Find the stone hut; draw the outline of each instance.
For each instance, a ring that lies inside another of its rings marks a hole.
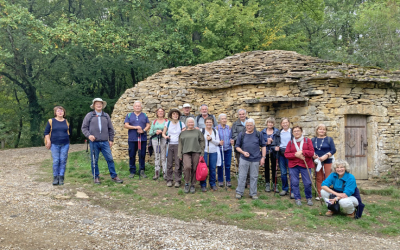
[[[258,129],[264,128],[266,117],[276,117],[278,127],[281,117],[289,117],[292,125],[299,125],[303,127],[306,136],[313,137],[315,133],[315,127],[322,122],[328,129],[328,135],[333,137],[337,149],[336,158],[345,158],[352,167],[352,173],[359,179],[366,179],[380,174],[400,164],[400,105],[398,92],[400,88],[400,72],[389,72],[376,68],[361,67],[356,65],[333,62],[299,54],[291,51],[254,51],[234,55],[218,61],[199,65],[166,69],[149,77],[124,93],[115,105],[112,119],[116,132],[113,154],[116,159],[127,159],[127,131],[122,127],[126,114],[133,111],[133,101],[140,100],[143,104],[143,110],[152,122],[155,116],[154,112],[157,107],[169,108],[181,108],[184,103],[190,103],[195,114],[199,114],[199,106],[204,103],[208,105],[210,114],[226,113],[231,123],[237,119],[237,110],[243,108],[247,110],[249,117],[254,118]]]

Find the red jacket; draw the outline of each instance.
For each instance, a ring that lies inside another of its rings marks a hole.
[[[284,156],[288,159],[288,167],[291,168],[295,167],[297,165],[306,168],[304,161],[296,157],[295,154],[297,151],[295,145],[293,144],[293,140],[290,140],[286,148]],[[305,161],[306,161],[309,168],[314,168],[314,164],[313,160],[314,150],[313,145],[311,139],[308,139],[304,138],[303,149],[303,154],[305,157]],[[297,142],[297,145],[300,146],[300,142]]]

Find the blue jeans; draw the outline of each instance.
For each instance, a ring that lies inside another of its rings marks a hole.
[[[138,141],[128,141],[129,149],[129,170],[131,174],[136,174],[136,164],[135,166],[136,160],[136,154],[138,150]],[[146,151],[147,141],[141,141],[141,150],[139,155],[139,170],[145,170],[145,163]]]
[[[292,191],[296,200],[302,199],[301,198],[299,184],[300,180],[299,179],[299,174],[301,174],[302,179],[304,186],[305,191],[305,195],[307,199],[311,199],[312,197],[312,184],[311,182],[309,173],[307,173],[307,168],[305,168],[300,166],[296,166],[294,167],[289,169],[290,173],[290,176]],[[311,168],[310,170],[310,175],[311,173]]]
[[[69,142],[68,144],[64,144],[60,145],[51,144],[51,150],[53,161],[53,176],[64,176],[68,155],[68,151],[70,146]]]
[[[217,153],[212,153],[208,154],[206,151],[204,154],[204,158],[206,163],[208,162],[208,155],[210,156],[208,167],[209,169],[209,183],[211,187],[214,187],[216,184],[216,169],[217,157]],[[206,180],[202,181],[200,181],[200,186],[202,187],[206,187],[207,183],[207,177]]]
[[[281,172],[282,190],[287,191],[289,190],[288,181],[288,176],[287,178],[288,171],[287,173],[288,163],[288,159],[284,158],[286,157],[280,153],[279,154],[279,167]]]
[[[91,165],[91,167],[92,175],[95,170],[95,178],[98,178],[100,173],[99,174],[98,162],[99,154],[101,151],[104,157],[107,162],[111,178],[113,178],[117,177],[117,174],[115,170],[115,167],[109,144],[109,141],[93,142],[90,141]],[[93,153],[94,155],[94,164],[93,161]],[[93,164],[94,166],[94,170],[93,169]]]
[[[226,181],[229,182],[231,181],[230,175],[230,171],[232,154],[232,149],[230,149],[226,151],[220,151],[221,153],[221,166],[218,166],[218,182],[222,182],[224,181],[223,178],[223,169],[222,164],[226,165],[225,166],[225,169]],[[222,163],[222,154],[223,152],[223,157],[224,163]]]

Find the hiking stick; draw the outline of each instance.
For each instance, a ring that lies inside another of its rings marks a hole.
[[[157,135],[158,143],[157,148],[156,152],[157,150],[159,162],[159,168],[158,177],[157,179],[159,183],[161,168],[161,154],[160,139],[160,135]]]
[[[141,134],[139,134],[138,139],[138,148],[139,158],[138,156],[139,160],[139,180],[141,180],[141,171],[140,167],[141,151]]]
[[[222,162],[223,174],[225,189],[227,192],[226,174],[225,167],[224,155],[223,146],[221,146],[222,148],[221,152],[222,158]]]
[[[91,145],[92,156],[92,160],[93,174],[93,179],[95,185],[95,156],[93,147]]]
[[[86,150],[87,154],[88,152],[88,143],[86,139],[85,138],[85,143],[87,147]]]
[[[303,160],[306,166],[307,170],[310,180],[312,183],[312,185],[317,193],[318,193],[317,189],[312,180],[308,165],[307,164],[304,158]],[[321,196],[320,199],[321,205],[324,205],[324,201],[323,203]]]
[[[271,159],[270,149],[268,153],[269,157],[269,165],[268,172],[268,176],[270,176],[269,169],[270,168],[271,168],[271,172],[272,172]],[[266,167],[265,170],[266,172]]]
[[[210,170],[209,163],[209,157],[210,159],[209,150],[209,145],[210,141],[208,139],[207,153],[207,166]],[[209,182],[210,185],[210,189],[211,187],[211,183],[209,180],[210,184]],[[205,181],[207,182],[207,180]],[[206,184],[207,187],[207,183]]]
[[[234,146],[232,144],[232,150],[234,161],[236,173],[236,180],[238,177],[238,169],[236,163],[236,156],[235,158],[236,154],[235,156]]]
[[[278,162],[279,154],[278,156],[279,152],[277,150],[276,157],[276,165],[275,178],[275,182],[274,191],[273,189],[274,195],[275,195],[277,187],[277,172],[279,164]]]
[[[166,158],[168,158],[169,145],[170,139],[169,137],[166,141]],[[163,177],[165,181],[166,177],[165,175],[167,174],[165,173],[163,169]],[[166,159],[167,161],[168,163],[168,159]]]
[[[288,181],[289,189],[289,194],[291,198],[291,183],[290,176],[291,178],[290,172],[288,166],[289,165],[286,166],[289,177]]]

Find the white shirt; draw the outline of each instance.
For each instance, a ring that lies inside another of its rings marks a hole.
[[[167,127],[167,135],[170,136],[170,144],[174,144],[175,145],[179,143],[179,136],[182,131],[181,130],[181,126],[182,124],[182,129],[185,128],[185,124],[183,122],[179,121],[175,124],[171,121],[165,123],[164,127]],[[168,128],[168,124],[169,122],[169,126]],[[181,125],[179,124],[180,122],[181,124]]]
[[[206,129],[204,134],[205,144],[205,151],[203,152],[214,153],[215,153],[219,151],[219,145],[220,141],[218,133],[218,130],[215,129],[215,134],[213,130],[211,133],[211,135]],[[209,150],[208,147],[207,135],[210,135],[212,139],[209,144]]]

